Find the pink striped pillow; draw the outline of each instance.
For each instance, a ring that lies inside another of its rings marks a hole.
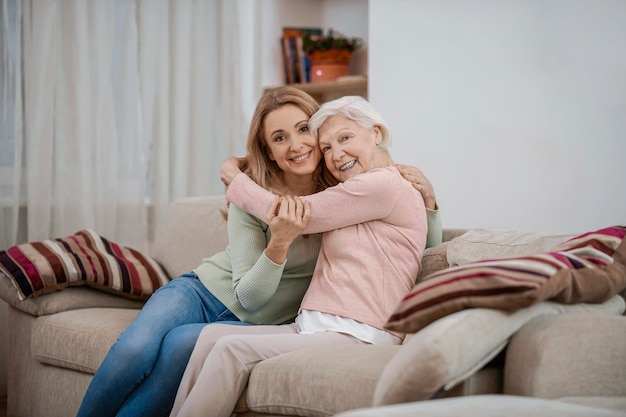
[[[516,310],[541,301],[550,300],[566,304],[586,302],[602,302],[623,290],[626,285],[626,227],[615,226],[577,236],[557,246],[553,252],[521,257],[484,260],[446,269],[427,276],[404,297],[386,324],[387,329],[409,333],[416,332],[437,319],[464,309],[481,307],[508,310]]]
[[[169,281],[168,276],[156,261],[138,251],[128,247],[122,246],[102,237],[90,230],[81,230],[75,234],[64,238],[27,243],[11,247],[0,252],[0,270],[10,278],[17,289],[20,299],[32,298],[63,289],[69,286],[78,286],[85,285],[133,299],[145,300],[158,288]]]

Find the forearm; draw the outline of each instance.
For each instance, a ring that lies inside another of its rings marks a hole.
[[[426,209],[428,225],[428,230],[426,247],[433,247],[438,245],[442,243],[442,225],[438,207],[436,205],[434,210]]]
[[[246,174],[241,173],[233,179],[226,191],[226,199],[234,204],[246,212],[256,217],[265,221],[276,196],[269,191],[264,189],[254,182]]]
[[[267,246],[266,227],[260,220],[244,212],[236,204],[231,204],[229,209],[228,224],[229,246],[229,254],[232,270],[233,287],[242,306],[247,310],[253,312],[257,310],[267,303],[274,294],[282,276],[285,262],[275,262],[266,255],[265,251]]]
[[[311,203],[311,217],[303,233],[308,234],[319,233],[384,217],[399,197],[398,190],[399,182],[405,180],[389,171],[380,170],[376,173],[372,172],[312,195],[299,197]],[[276,196],[259,186],[243,173],[234,178],[227,191],[227,199],[249,213],[265,220]]]
[[[277,239],[271,238],[265,251],[265,256],[273,262],[278,264],[282,264],[286,259],[287,253],[289,248],[290,242],[276,242]]]

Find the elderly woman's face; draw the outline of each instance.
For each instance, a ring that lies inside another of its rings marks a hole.
[[[377,168],[389,165],[384,157],[384,151],[377,146],[383,139],[379,128],[367,129],[350,119],[337,115],[327,118],[318,130],[319,144],[325,159],[325,164],[335,178],[343,182],[356,175]]]

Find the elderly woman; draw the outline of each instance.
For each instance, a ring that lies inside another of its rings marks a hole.
[[[259,186],[238,170],[235,163],[225,164],[221,173],[226,183],[232,179],[227,191],[227,198],[242,209],[256,216],[292,218],[301,224],[303,234],[323,232],[321,250],[311,283],[304,297],[295,323],[285,325],[241,327],[215,324],[204,328],[197,342],[177,393],[172,416],[230,416],[253,368],[260,361],[287,352],[310,347],[346,344],[400,344],[404,335],[386,330],[383,325],[393,309],[413,285],[420,269],[427,236],[426,212],[422,196],[399,172],[387,150],[390,133],[381,115],[365,100],[359,97],[346,97],[324,104],[309,120],[310,131],[317,137],[327,167],[341,183],[318,193],[303,197],[278,197]]]

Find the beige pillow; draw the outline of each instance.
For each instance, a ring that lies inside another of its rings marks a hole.
[[[416,282],[420,282],[425,277],[435,272],[445,269],[449,267],[447,260],[447,249],[450,242],[445,242],[439,245],[425,249],[422,259],[422,267],[420,272],[417,277]]]
[[[498,354],[506,345],[509,338],[533,318],[543,315],[553,315],[565,313],[592,313],[610,315],[621,315],[626,307],[624,299],[617,295],[602,304],[582,304],[565,305],[552,302],[542,302],[512,313],[499,310],[483,308],[464,310],[436,321],[415,334],[407,336],[401,350],[394,356],[384,369],[375,390],[373,406],[423,400],[429,399],[442,388],[450,389],[480,369]]]
[[[575,236],[575,234],[552,234],[526,231],[510,231],[491,229],[472,229],[462,235],[451,240],[448,246],[448,262],[451,266],[460,265],[481,260],[488,259],[511,257],[541,253],[550,251],[566,240]]]

